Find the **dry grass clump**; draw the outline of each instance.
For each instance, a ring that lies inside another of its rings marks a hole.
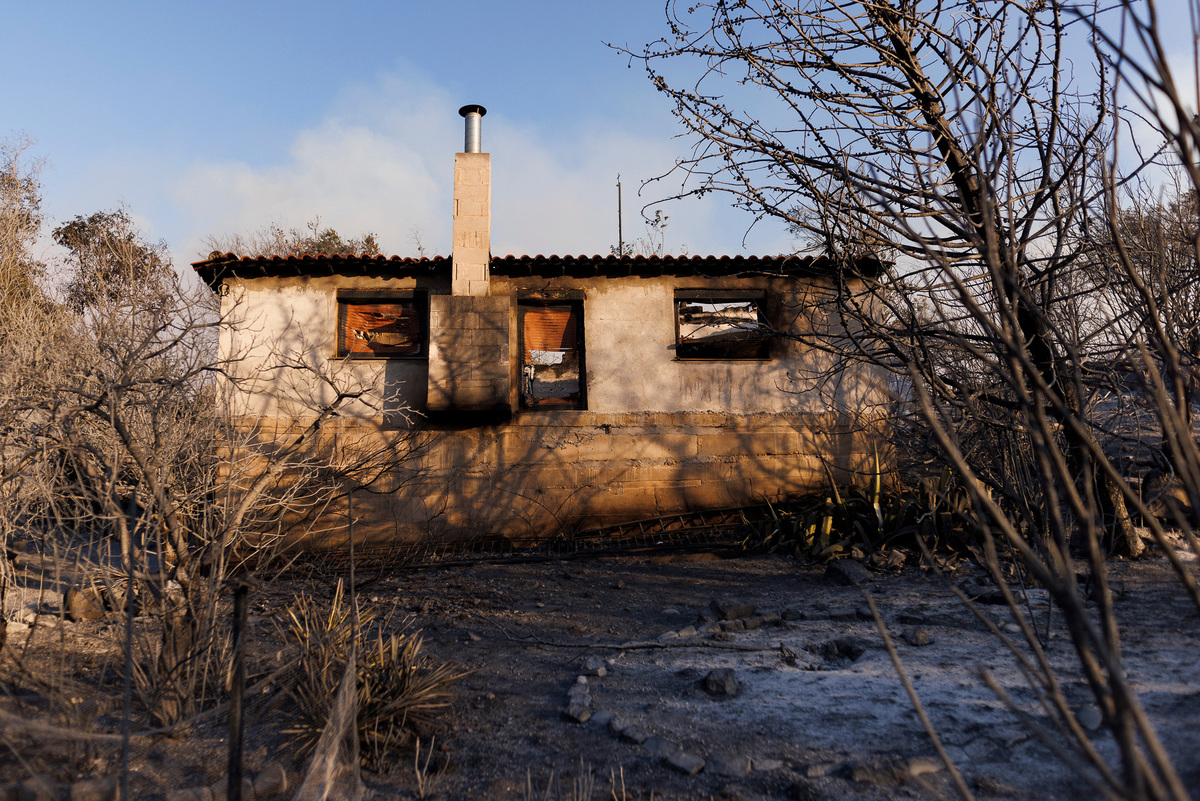
[[[356,646],[356,725],[362,762],[368,766],[379,765],[386,754],[407,743],[417,733],[428,726],[451,704],[451,686],[465,673],[449,664],[437,662],[422,652],[423,641],[419,631],[384,632],[371,608],[353,612],[340,581],[327,609],[305,593],[299,593],[289,610],[286,637],[300,648],[298,667],[286,689],[295,705],[295,722],[288,731],[305,750],[314,747],[328,719],[352,651]]]

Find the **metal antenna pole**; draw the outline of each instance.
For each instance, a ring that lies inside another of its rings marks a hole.
[[[623,230],[622,209],[621,186],[620,176],[619,173],[617,177],[618,201],[618,256],[625,256],[623,246]]]

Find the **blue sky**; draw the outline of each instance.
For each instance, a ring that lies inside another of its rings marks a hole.
[[[414,227],[432,253],[448,251],[453,154],[462,148],[461,104],[486,105],[482,144],[493,158],[493,248],[496,253],[606,253],[616,240],[616,177],[623,177],[626,239],[646,233],[638,215],[643,204],[670,194],[670,183],[638,190],[642,180],[666,172],[686,149],[664,98],[651,88],[641,69],[603,43],[640,45],[667,33],[662,3],[655,2],[322,2],[317,0],[250,2],[0,2],[0,73],[3,77],[0,137],[22,132],[37,142],[32,153],[48,162],[43,177],[45,208],[52,223],[124,203],[152,238],[164,239],[180,262],[196,259],[206,235],[251,231],[271,223],[299,227],[316,215],[345,234],[377,232],[385,252],[411,254]],[[668,205],[667,250],[695,253],[775,253],[795,245],[778,223],[762,224],[742,243],[752,218],[729,208],[727,199],[711,197]]]
[[[664,96],[655,91],[640,68],[604,43],[628,44],[634,49],[669,32],[659,0],[525,2],[268,0],[232,2],[0,0],[0,137],[22,132],[37,142],[31,155],[45,159],[44,196],[50,225],[124,203],[151,238],[165,240],[181,266],[201,255],[204,236],[253,231],[272,223],[297,229],[316,216],[348,236],[374,231],[386,253],[415,254],[414,229],[430,253],[448,252],[453,154],[463,147],[459,106],[475,102],[487,107],[482,143],[493,159],[493,252],[603,254],[616,242],[616,176],[623,176],[626,240],[646,234],[639,213],[644,204],[671,195],[674,183],[640,184],[669,170],[688,149]],[[670,219],[665,239],[668,252],[773,254],[793,250],[797,244],[778,223],[767,221],[747,232],[753,220],[719,194],[663,206]],[[1184,10],[1182,0],[1159,2],[1165,17]]]

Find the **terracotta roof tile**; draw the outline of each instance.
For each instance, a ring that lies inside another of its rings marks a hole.
[[[764,274],[786,276],[815,276],[832,274],[834,263],[822,256],[790,255],[768,256],[663,256],[510,255],[491,257],[491,274],[515,277],[527,276],[618,277],[632,276],[649,277],[664,275],[699,276],[718,276],[744,274]],[[450,271],[451,257],[441,256],[419,258],[377,255],[242,256],[214,251],[207,259],[194,263],[193,268],[204,281],[215,288],[226,277],[349,275],[399,276],[404,275],[431,275]],[[860,269],[869,274],[878,273],[884,266],[877,262],[861,262]]]

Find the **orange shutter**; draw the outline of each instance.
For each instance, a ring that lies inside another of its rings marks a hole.
[[[524,343],[524,362],[530,362],[532,350],[559,352],[576,350],[578,346],[578,316],[575,306],[552,306],[548,307],[529,308],[524,311],[523,329]]]
[[[422,347],[421,326],[415,303],[388,303],[364,302],[345,304],[343,312],[345,321],[342,332],[342,352],[381,355],[420,355]]]

